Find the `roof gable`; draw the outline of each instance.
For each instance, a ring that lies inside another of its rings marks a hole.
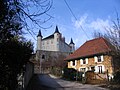
[[[90,40],[86,42],[72,54],[71,54],[64,60],[68,60],[80,58],[90,56],[103,53],[111,51],[110,44],[109,46],[110,42],[109,44],[108,41],[103,38],[95,38],[97,39]]]

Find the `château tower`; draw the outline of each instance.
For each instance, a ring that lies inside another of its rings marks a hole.
[[[41,30],[39,30],[39,32],[37,36],[37,50],[41,50],[42,48],[42,37]]]
[[[59,46],[60,43],[58,42],[60,42],[61,34],[59,31],[57,25],[54,33],[54,39],[56,51],[59,51],[60,47]]]
[[[70,43],[71,44],[69,44],[71,48],[71,53],[75,51],[75,45],[72,39],[72,37]]]

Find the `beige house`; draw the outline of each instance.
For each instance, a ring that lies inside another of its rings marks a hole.
[[[97,39],[90,40],[86,42],[72,54],[69,55],[65,60],[69,61],[68,62],[68,68],[73,68],[79,71],[84,71],[82,72],[91,71],[91,70],[98,74],[106,74],[106,72],[108,76],[109,74],[109,78],[113,78],[114,66],[112,62],[113,62],[113,59],[109,54],[112,50],[113,47],[112,46],[108,41],[103,38],[95,38]],[[106,76],[105,77],[106,79]]]

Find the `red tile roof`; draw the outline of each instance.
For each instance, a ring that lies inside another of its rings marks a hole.
[[[64,59],[67,60],[73,60],[74,59],[86,57],[98,54],[100,54],[111,51],[111,45],[108,41],[101,37],[102,38],[98,38],[91,40],[87,41],[79,48],[72,54],[71,54],[66,58]]]

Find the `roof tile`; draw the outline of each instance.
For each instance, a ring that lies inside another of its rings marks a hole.
[[[103,53],[111,51],[111,46],[109,42],[103,38],[101,37],[102,38],[98,38],[91,40],[87,41],[79,48],[72,54],[71,54],[64,60],[70,60],[80,58],[94,55]]]

